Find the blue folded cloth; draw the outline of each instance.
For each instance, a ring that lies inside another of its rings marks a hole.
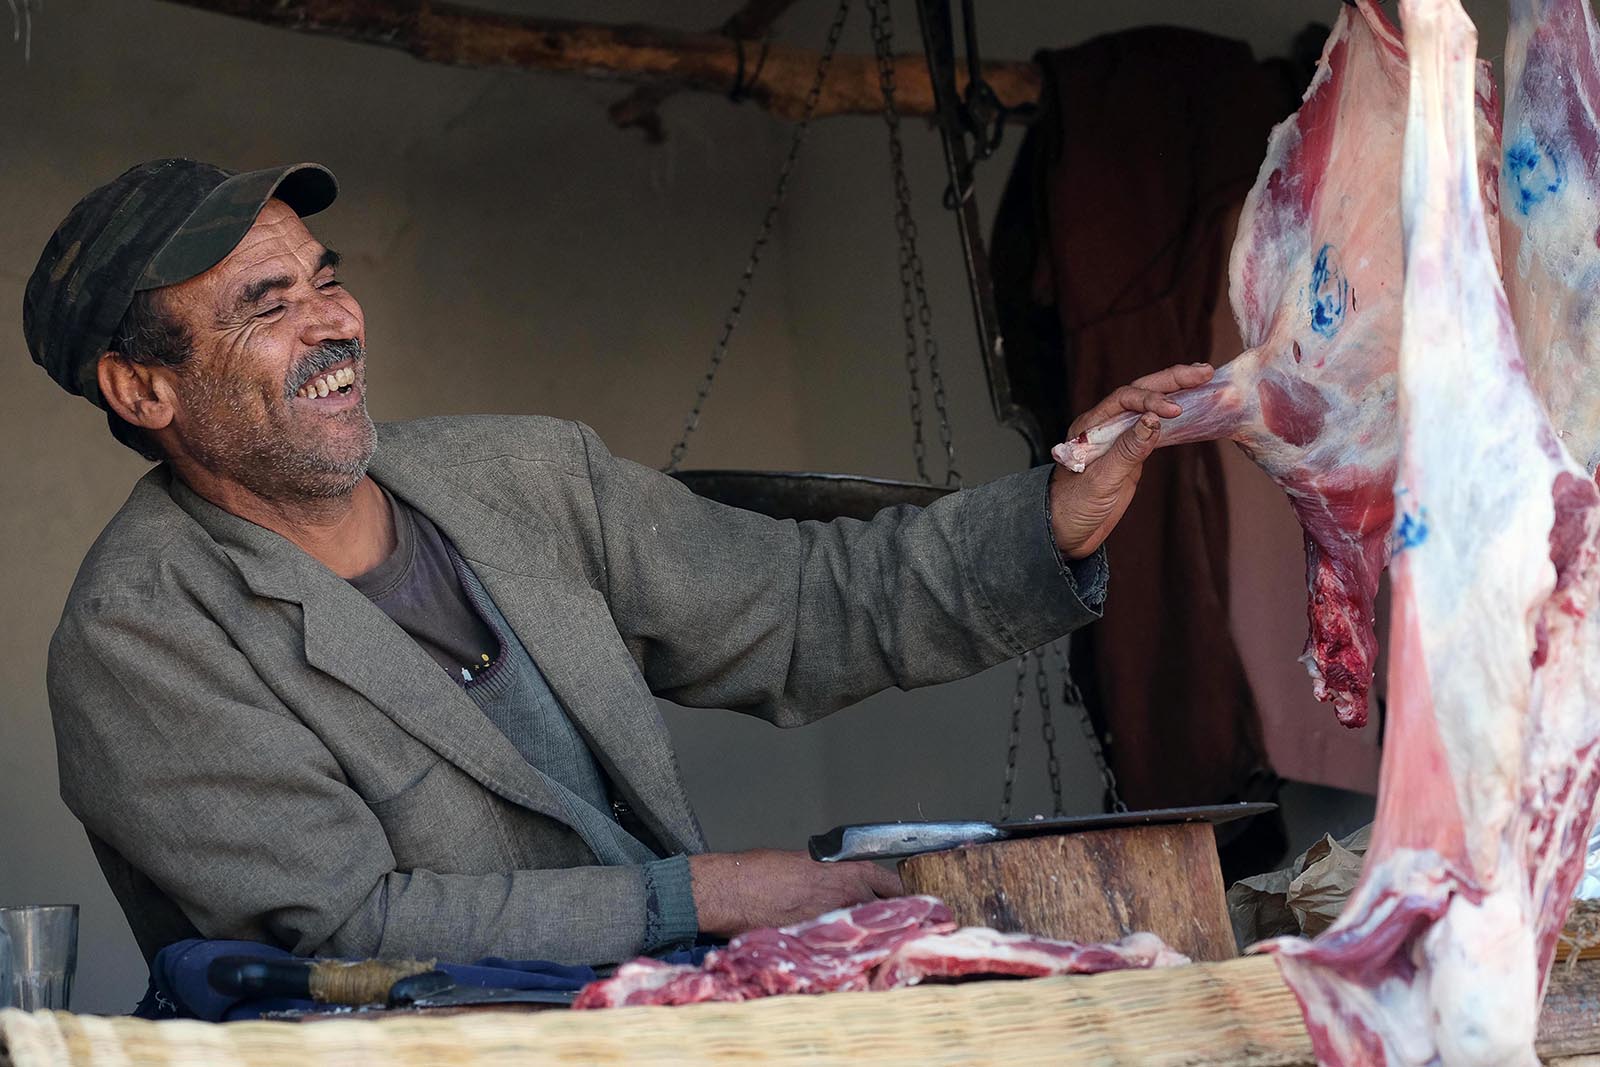
[[[168,946],[159,952],[152,963],[149,988],[133,1015],[148,1019],[190,1018],[216,1022],[253,1019],[270,1012],[316,1008],[313,1001],[276,998],[243,999],[216,992],[206,978],[211,962],[223,956],[248,956],[258,958],[290,958],[292,954],[276,946],[246,941],[188,939]],[[438,969],[451,975],[458,985],[500,989],[577,990],[598,976],[594,968],[534,960],[511,960],[491,956],[471,964],[439,963]],[[701,945],[661,957],[665,962],[699,964],[711,946]]]

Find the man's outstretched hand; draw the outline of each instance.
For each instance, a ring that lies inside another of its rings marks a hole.
[[[1053,470],[1050,485],[1051,522],[1057,548],[1069,559],[1085,559],[1101,545],[1123,515],[1137,487],[1143,463],[1158,444],[1161,418],[1175,418],[1182,410],[1167,394],[1203,384],[1211,379],[1214,369],[1206,364],[1177,365],[1143,377],[1122,388],[1073,421],[1068,431],[1068,439],[1126,412],[1140,413],[1140,418],[1118,438],[1109,451],[1076,475],[1060,465]]]
[[[807,853],[765,849],[734,853],[709,853],[689,857],[692,888],[701,932],[728,938],[756,928],[782,926],[812,918],[826,911],[904,893],[898,874],[869,862],[822,863],[811,860]]]

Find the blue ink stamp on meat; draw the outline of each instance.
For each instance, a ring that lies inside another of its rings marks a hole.
[[[1308,296],[1311,329],[1321,336],[1332,338],[1342,324],[1348,303],[1350,287],[1333,246],[1326,243],[1319,251],[1313,265]]]
[[[1415,515],[1404,511],[1400,513],[1391,538],[1391,557],[1422,544],[1427,540],[1429,533],[1425,508]]]
[[[1505,153],[1505,171],[1515,192],[1516,206],[1523,215],[1527,215],[1533,207],[1561,191],[1566,181],[1565,163],[1558,154],[1527,134],[1507,146]]]

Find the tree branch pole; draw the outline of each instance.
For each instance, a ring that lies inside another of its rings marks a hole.
[[[691,33],[643,25],[612,25],[507,15],[451,3],[422,0],[166,0],[191,8],[251,20],[261,24],[400,50],[426,61],[471,68],[541,70],[628,81],[643,85],[731,94],[735,89],[779,118],[798,119],[819,58],[816,51],[771,44],[755,83],[740,85],[740,43],[719,33]],[[868,56],[837,56],[815,113],[817,117],[878,113],[882,106],[875,60]],[[920,54],[895,57],[896,106],[903,115],[933,115],[934,99],[924,58]],[[983,76],[1006,106],[1035,102],[1042,82],[1038,71],[1030,62],[984,63]],[[752,77],[760,47],[745,43],[744,79]],[[958,65],[958,84],[964,84],[966,67]]]
[[[608,107],[607,112],[614,124],[623,129],[640,128],[650,143],[662,143],[666,138],[659,112],[660,105],[676,91],[667,86],[638,86],[630,93]],[[796,0],[747,0],[746,4],[722,23],[715,32],[734,40],[748,42],[764,39],[776,22]]]

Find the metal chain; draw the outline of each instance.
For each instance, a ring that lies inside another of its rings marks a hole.
[[[866,0],[883,104],[883,117],[887,126],[893,191],[896,203],[894,219],[899,243],[899,275],[902,292],[902,319],[906,345],[906,363],[909,380],[909,399],[913,433],[913,453],[919,480],[930,483],[926,467],[917,336],[918,327],[922,335],[922,347],[939,422],[940,440],[946,459],[945,485],[959,487],[963,481],[955,463],[952,434],[937,342],[933,334],[931,307],[928,300],[922,260],[917,247],[917,228],[913,215],[900,131],[900,119],[895,106],[895,59],[893,51],[893,23],[889,0]]]
[[[888,0],[866,0],[887,130],[899,247],[899,269],[913,439],[913,452],[918,479],[927,482],[917,339],[917,328],[921,333],[946,462],[946,485],[960,487],[962,479],[955,462],[951,425],[921,258],[917,248],[917,229],[913,214],[900,131],[900,119],[895,107],[895,63],[893,49],[893,22]],[[1038,653],[1035,679],[1055,815],[1064,814],[1061,779],[1050,703],[1048,669],[1043,653]],[[1003,822],[1010,817],[1020,739],[1020,724],[1030,652],[1018,658],[1018,673],[1014,692],[1000,817]]]
[[[31,62],[31,45],[33,16],[36,10],[42,10],[42,0],[9,0],[10,11],[13,19],[13,43],[22,42],[23,46],[25,65]]]
[[[960,487],[962,479],[955,462],[951,425],[921,258],[917,246],[918,231],[913,214],[895,98],[895,65],[890,0],[866,0],[887,130],[895,206],[895,222],[899,244],[899,274],[902,292],[901,312],[905,341],[914,457],[918,479],[929,483],[926,462],[917,337],[920,329],[946,463],[946,485]],[[1030,655],[1037,655],[1035,681],[1055,815],[1064,814],[1063,794],[1051,703],[1048,668],[1043,651],[1021,655],[1013,699],[1001,810],[1002,822],[1010,817],[1017,765],[1022,707]],[[1077,707],[1085,738],[1115,811],[1127,810],[1079,689],[1073,679],[1061,640],[1052,647],[1062,678],[1062,704]]]
[[[892,50],[892,28],[884,26],[888,17],[879,0],[867,0],[869,23],[876,58],[883,109],[882,114],[888,130],[891,171],[896,202],[894,216],[898,245],[898,270],[901,289],[901,313],[905,343],[905,363],[908,374],[913,456],[918,479],[926,484],[931,481],[926,468],[926,450],[924,438],[916,319],[910,258],[906,237],[907,211],[900,195],[900,179],[903,173],[903,147],[899,134],[899,117],[893,103],[895,80]]]
[[[1083,695],[1071,673],[1069,660],[1066,651],[1071,638],[1063,638],[1053,643],[1053,650],[1062,675],[1062,699],[1064,705],[1074,706],[1078,709],[1079,723],[1089,751],[1102,778],[1113,812],[1125,812],[1129,809],[1120,794],[1116,777],[1106,757],[1104,747],[1090,715]]]
[[[1018,669],[1012,705],[1007,757],[1003,791],[999,820],[1003,822],[1010,820],[1014,781],[1016,776],[1017,756],[1020,739],[1020,728],[1028,661],[1031,653],[1024,653],[1017,661]]]
[[[789,180],[811,123],[849,12],[851,0],[840,0],[827,34],[811,86],[805,98],[801,117],[795,125],[786,157],[782,163],[774,192],[765,212],[739,283],[734,302],[723,322],[721,333],[714,347],[709,366],[698,389],[696,399],[685,421],[681,437],[673,447],[665,470],[670,474],[677,471],[687,451],[689,438],[697,428],[702,412],[741,316],[765,247],[768,242],[780,208],[786,196]]]
[[[900,119],[895,106],[895,70],[891,0],[866,0],[887,130],[895,206],[895,222],[899,244],[899,271],[902,293],[901,313],[905,340],[914,457],[918,479],[929,483],[926,462],[917,337],[920,328],[946,462],[946,485],[960,487],[962,479],[955,462],[951,424],[920,254],[900,131]],[[1063,681],[1063,704],[1078,707],[1087,744],[1104,780],[1115,811],[1127,811],[1063,651],[1060,641],[1053,646]],[[1040,651],[1037,655],[1035,682],[1055,815],[1065,814],[1046,657]],[[1018,673],[1013,699],[1001,810],[1002,822],[1010,817],[1020,738],[1020,724],[1030,652],[1018,658]]]
[[[1048,773],[1052,794],[1053,814],[1059,816],[1064,814],[1060,768],[1055,746],[1055,730],[1052,717],[1049,674],[1045,656],[1041,653],[1037,658],[1037,668],[1035,678],[1041,718],[1041,729],[1046,748]]]

